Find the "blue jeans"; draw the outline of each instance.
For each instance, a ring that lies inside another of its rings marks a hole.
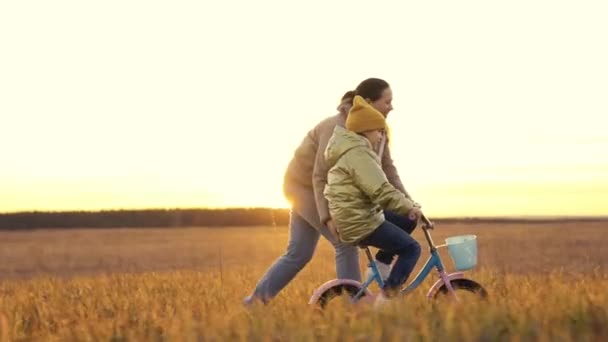
[[[406,232],[411,235],[417,225],[417,222],[409,219],[406,215],[402,215],[389,211],[385,211],[384,214],[386,220],[397,226]],[[379,250],[376,254],[376,260],[389,265],[392,263],[395,256],[395,254],[385,250]]]
[[[390,274],[384,285],[383,290],[387,295],[391,295],[393,292],[398,291],[405,282],[413,270],[421,254],[421,248],[418,242],[413,238],[403,229],[387,220],[385,220],[377,229],[361,241],[360,244],[372,246],[380,249],[386,252],[386,255],[398,256],[396,263],[392,267]]]
[[[361,280],[359,265],[358,247],[342,243],[333,236],[326,227],[317,230],[301,216],[291,210],[289,226],[290,232],[289,241],[286,252],[273,263],[257,284],[252,295],[248,297],[247,301],[259,299],[266,303],[278,294],[304,267],[312,258],[321,234],[332,244],[335,250],[335,260],[337,277],[343,279]]]

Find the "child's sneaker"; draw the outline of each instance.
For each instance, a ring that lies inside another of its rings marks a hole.
[[[387,264],[381,262],[376,260],[376,265],[380,273],[381,278],[382,278],[384,282],[389,277],[391,269],[391,265]],[[368,267],[365,274],[365,279],[369,279],[369,277],[373,274],[373,270],[369,265]]]
[[[385,294],[381,292],[381,293],[378,294],[375,299],[373,305],[374,310],[382,310],[382,308],[386,306],[390,301],[390,298],[385,295]]]

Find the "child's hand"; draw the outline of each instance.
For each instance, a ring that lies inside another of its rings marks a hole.
[[[418,222],[421,218],[422,214],[422,212],[419,207],[413,207],[408,213],[408,217],[410,220]]]

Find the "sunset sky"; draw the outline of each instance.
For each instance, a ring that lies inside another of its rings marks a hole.
[[[333,114],[342,94],[370,76],[383,78],[392,85],[395,109],[388,118],[393,134],[393,157],[405,186],[430,217],[454,216],[551,215],[608,215],[608,6],[605,1],[286,1],[5,1],[0,4],[0,211],[259,206],[287,207],[281,188],[285,167],[307,131],[324,118]]]

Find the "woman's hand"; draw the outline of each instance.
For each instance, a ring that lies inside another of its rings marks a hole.
[[[339,242],[339,236],[337,231],[337,227],[334,221],[330,218],[327,222],[326,224],[329,231],[332,236],[334,236]]]

